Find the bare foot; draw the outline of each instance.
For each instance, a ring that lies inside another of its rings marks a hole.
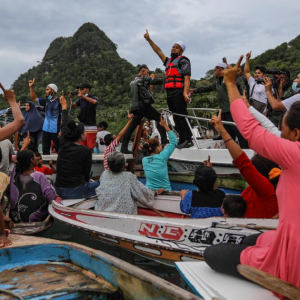
[[[5,230],[5,234],[0,236],[0,248],[4,247],[9,246],[13,243],[12,242],[8,237],[8,236],[10,232],[9,230]]]

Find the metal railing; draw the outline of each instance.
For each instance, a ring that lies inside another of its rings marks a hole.
[[[202,127],[206,128],[200,124],[199,121],[203,121],[207,122],[207,126],[206,129],[208,128],[208,124],[211,119],[209,118],[197,117],[195,113],[195,111],[219,111],[219,109],[201,108],[188,108],[188,110],[192,110],[193,114],[193,116],[174,113],[168,109],[161,109],[164,113],[165,111],[168,121],[168,123],[171,124],[172,129],[174,130],[172,123],[169,118],[172,115],[181,117],[185,118],[186,121],[192,134],[194,140],[198,149],[201,149],[194,131],[189,120],[196,120],[199,130],[202,136],[206,136],[205,135],[202,130]],[[233,122],[227,121],[222,121],[223,124],[228,125],[235,126],[237,125]]]

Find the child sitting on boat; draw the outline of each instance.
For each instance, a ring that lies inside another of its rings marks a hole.
[[[55,192],[52,188],[45,175],[39,172],[34,172],[34,167],[37,166],[37,158],[31,150],[25,150],[18,152],[16,165],[11,174],[10,187],[10,201],[11,205],[10,216],[15,223],[22,222],[37,222],[45,220],[48,215],[48,206],[55,197]]]
[[[190,218],[207,218],[215,216],[224,216],[221,210],[216,210],[211,208],[220,208],[226,195],[223,190],[217,188],[216,182],[217,178],[216,172],[210,167],[202,165],[198,167],[195,172],[195,176],[193,182],[198,190],[191,191],[183,190],[180,192],[181,200],[180,204],[180,208],[183,213],[190,214]]]
[[[103,162],[105,171],[106,170],[109,170],[109,167],[107,162],[107,158],[109,154],[116,151],[116,147],[118,147],[123,136],[126,132],[128,128],[132,121],[133,115],[134,114],[129,114],[129,111],[127,111],[127,115],[129,120],[125,127],[121,130],[117,137],[113,134],[109,134],[105,135],[104,139],[104,143],[106,147],[106,149],[104,155],[104,162]]]
[[[170,140],[170,142],[164,150],[160,142],[157,138],[151,138],[148,143],[143,146],[150,154],[150,156],[144,157],[142,160],[142,162],[146,177],[146,186],[150,189],[154,190],[163,189],[171,192],[171,187],[168,175],[168,168],[167,163],[169,158],[173,153],[178,142],[175,134],[168,126],[166,122],[161,115],[160,125],[166,130]]]
[[[49,167],[43,166],[43,162],[42,155],[38,152],[35,153],[35,154],[38,160],[38,164],[37,165],[34,169],[35,171],[40,172],[46,175],[51,175],[56,174],[56,169],[53,164],[53,160],[50,160],[49,163]]]

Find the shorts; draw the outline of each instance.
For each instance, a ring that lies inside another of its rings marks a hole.
[[[82,145],[89,147],[87,148],[94,149],[96,142],[96,136],[97,132],[87,132],[87,136],[85,141],[81,142],[81,146]]]

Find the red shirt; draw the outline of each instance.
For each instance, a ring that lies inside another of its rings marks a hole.
[[[35,168],[34,166],[34,170],[38,172],[42,173],[46,175],[53,175],[53,170],[51,168],[44,166],[40,167],[36,166]]]
[[[237,159],[232,162],[237,167],[244,178],[249,185],[242,193],[241,195],[246,202],[247,206],[246,212],[243,217],[246,218],[271,218],[278,213],[278,208],[277,199],[274,187],[267,178],[260,174],[245,153],[243,152]]]

